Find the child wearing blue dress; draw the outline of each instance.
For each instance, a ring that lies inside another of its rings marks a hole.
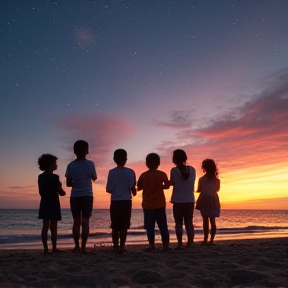
[[[44,172],[38,176],[38,181],[39,193],[41,197],[38,218],[43,220],[43,225],[41,233],[42,241],[44,249],[44,254],[48,253],[48,249],[47,238],[49,227],[51,232],[52,250],[53,253],[61,252],[57,248],[57,224],[61,219],[61,212],[60,205],[59,196],[65,196],[66,194],[62,188],[62,184],[59,180],[59,176],[53,173],[57,168],[57,157],[53,155],[49,154],[44,154],[39,157],[38,162],[39,168]]]

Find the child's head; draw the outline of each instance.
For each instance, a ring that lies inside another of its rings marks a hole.
[[[202,169],[205,171],[209,178],[217,178],[218,176],[218,170],[216,165],[214,161],[215,160],[209,159],[205,159],[202,163]]]
[[[117,149],[116,151],[115,149],[113,160],[114,158],[114,160],[117,165],[118,166],[122,166],[122,167],[126,164],[127,158],[127,152],[123,149]]]
[[[57,169],[57,159],[59,159],[55,156],[50,154],[43,154],[38,158],[38,162],[39,168],[41,171],[53,171]]]
[[[181,149],[176,149],[178,150],[174,150],[172,160],[175,165],[181,165],[186,164],[187,159],[188,159],[185,151]]]
[[[146,156],[146,166],[151,170],[156,170],[160,164],[160,156],[158,154],[154,153],[151,153]]]
[[[89,147],[88,142],[87,142],[83,140],[79,140],[75,142],[74,145],[73,149],[76,156],[78,157],[82,157],[86,158],[85,157],[89,152]]]

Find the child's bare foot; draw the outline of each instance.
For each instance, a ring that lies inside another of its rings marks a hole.
[[[74,253],[80,253],[80,247],[76,247],[71,251]]]
[[[212,246],[216,245],[215,244],[212,239],[208,244],[208,245]]]
[[[178,246],[174,249],[177,250],[183,250],[183,248],[182,244],[179,244],[178,242]]]
[[[207,241],[203,241],[201,244],[201,246],[206,246],[207,245]]]
[[[45,255],[49,254],[49,250],[48,249],[44,249],[43,254]]]
[[[187,248],[191,248],[193,246],[194,242],[193,241],[191,242],[187,242],[186,246]]]
[[[119,251],[119,246],[113,246],[113,252],[118,253]]]
[[[128,251],[124,248],[126,247],[122,247],[121,249],[121,246],[118,252],[118,254],[123,254],[127,252]]]
[[[82,247],[81,250],[82,255],[83,254],[92,253],[92,251],[87,251],[86,248]]]
[[[52,251],[53,255],[54,253],[56,254],[60,254],[63,252],[61,250],[57,249],[53,249]]]

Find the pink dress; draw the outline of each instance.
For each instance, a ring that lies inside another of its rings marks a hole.
[[[199,183],[198,187],[200,194],[197,200],[195,209],[200,210],[202,216],[205,217],[219,217],[220,215],[220,203],[218,193],[217,193],[220,187],[220,180],[217,178],[211,179],[206,175],[205,175],[199,179]]]

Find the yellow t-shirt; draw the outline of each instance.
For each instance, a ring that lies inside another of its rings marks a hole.
[[[137,186],[139,190],[143,190],[142,199],[142,207],[145,209],[155,209],[165,207],[166,205],[165,197],[163,189],[163,185],[169,183],[168,177],[167,176],[165,172],[157,170],[148,170],[140,175],[139,179],[137,183]]]

